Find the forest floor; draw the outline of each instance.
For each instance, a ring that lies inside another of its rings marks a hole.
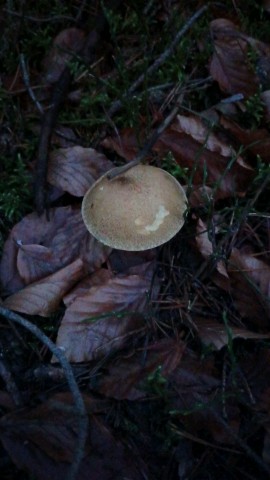
[[[228,0],[217,2],[162,0],[144,2],[139,0],[87,2],[83,0],[40,2],[6,2],[0,9],[1,40],[0,135],[0,480],[123,480],[257,480],[270,478],[270,213],[269,205],[270,99],[270,1]],[[159,247],[133,252],[106,247],[87,231],[81,216],[81,203],[86,192],[100,176],[139,157],[141,162],[162,168],[175,177],[184,188],[187,198],[184,227],[170,240]]]

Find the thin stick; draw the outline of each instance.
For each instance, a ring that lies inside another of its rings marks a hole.
[[[28,20],[32,22],[43,22],[47,23],[52,22],[60,22],[64,20],[72,22],[74,22],[74,18],[66,15],[57,15],[49,17],[41,17],[39,18],[31,16],[25,15],[23,13],[19,13],[7,8],[3,8],[3,12],[5,12],[9,14],[24,20]]]
[[[49,151],[51,137],[57,121],[61,105],[68,91],[72,78],[72,73],[67,65],[54,86],[51,102],[51,106],[44,114],[42,123],[38,149],[35,184],[35,201],[36,209],[39,215],[43,213],[44,209],[47,208],[47,174]],[[95,47],[100,39],[102,33],[107,25],[104,12],[97,17],[96,22],[95,29],[91,31],[87,37],[81,50],[78,54],[86,61],[91,63],[93,56],[94,58]],[[111,8],[117,8],[122,0],[114,0],[111,4]]]
[[[135,157],[132,161],[123,166],[114,168],[107,176],[108,179],[111,180],[117,176],[124,173],[133,167],[139,164],[150,151],[160,136],[163,132],[170,124],[173,120],[177,114],[179,110],[182,96],[182,92],[176,101],[176,105],[170,113],[164,120],[154,131],[150,138],[146,142],[143,147]]]
[[[24,83],[30,97],[33,101],[36,106],[37,109],[42,116],[44,112],[43,108],[40,103],[37,99],[33,90],[30,84],[29,74],[28,73],[25,61],[24,55],[20,53],[19,58],[20,66],[22,73]]]
[[[131,95],[140,85],[144,83],[145,79],[151,75],[160,68],[161,65],[164,64],[168,57],[171,56],[180,40],[197,20],[201,17],[208,8],[208,5],[203,5],[194,15],[193,14],[185,24],[178,32],[170,45],[154,62],[130,87],[127,92],[124,98],[125,99]],[[108,114],[110,116],[114,115],[122,106],[123,100],[118,100],[113,103],[111,108],[109,109]]]
[[[61,349],[56,346],[38,327],[19,315],[1,306],[0,307],[0,314],[7,319],[24,327],[40,340],[44,344],[46,345],[53,354],[59,361],[64,371],[69,387],[74,399],[74,406],[77,413],[79,430],[77,435],[72,464],[67,475],[66,480],[75,480],[80,466],[81,461],[84,455],[84,451],[88,430],[88,417],[82,396],[70,365]]]

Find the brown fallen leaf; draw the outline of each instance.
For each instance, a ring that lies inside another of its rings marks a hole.
[[[132,355],[127,358],[121,356],[114,363],[110,363],[107,373],[103,376],[95,388],[101,393],[108,397],[112,397],[119,400],[127,399],[134,400],[145,397],[149,394],[144,388],[143,383],[148,375],[160,367],[160,374],[165,378],[177,368],[178,368],[186,345],[181,340],[169,339],[164,339],[146,347],[141,351],[137,351]]]
[[[265,163],[269,163],[270,137],[269,131],[265,128],[262,128],[254,130],[249,129],[245,129],[241,127],[236,123],[229,119],[222,116],[220,119],[220,125],[230,132],[230,134],[234,136],[236,140],[240,144],[245,146],[247,151],[252,153],[255,156],[259,155]]]
[[[49,183],[77,197],[84,196],[86,192],[90,187],[100,176],[113,167],[112,162],[107,159],[104,155],[91,148],[84,148],[80,146],[76,146],[68,148],[63,148],[56,150],[50,154],[47,177]]]
[[[253,175],[253,171],[251,167],[244,162],[242,158],[238,156],[228,140],[220,140],[217,135],[211,132],[211,129],[206,128],[202,120],[198,117],[191,116],[187,117],[177,116],[176,120],[160,137],[154,148],[155,151],[162,155],[170,150],[176,160],[182,168],[188,168],[192,174],[193,185],[212,187],[212,196],[217,199],[224,198],[237,194],[242,195],[245,191]]]
[[[90,288],[94,286],[102,285],[103,284],[110,279],[114,277],[113,273],[109,270],[104,268],[100,268],[92,274],[84,278],[79,282],[76,285],[72,290],[63,297],[63,301],[66,307],[70,306],[75,300],[78,297],[88,293]]]
[[[176,160],[182,168],[188,168],[192,175],[193,188],[200,187],[211,187],[211,192],[212,198],[219,199],[234,196],[236,193],[243,196],[254,174],[253,170],[236,152],[230,143],[228,138],[220,139],[210,128],[206,127],[202,119],[192,115],[188,116],[178,115],[174,123],[162,133],[158,140],[153,147],[153,151],[158,153],[162,157],[170,151]],[[118,153],[128,160],[133,157],[139,147],[136,138],[136,134],[130,130],[123,130],[118,137],[108,137],[104,143],[106,147],[115,149]]]
[[[121,130],[120,135],[114,136],[110,136],[106,138],[101,142],[102,146],[106,148],[117,152],[119,156],[123,157],[127,160],[132,160],[137,152],[139,147],[138,138],[133,128],[125,128]]]
[[[169,377],[169,381],[172,387],[172,394],[169,400],[169,408],[174,411],[175,418],[182,424],[187,432],[197,436],[202,439],[212,437],[215,442],[230,443],[234,444],[235,438],[229,435],[227,429],[224,429],[224,421],[222,411],[224,397],[222,391],[221,379],[214,362],[214,357],[198,357],[192,352],[186,349],[181,360],[181,368],[176,369]],[[237,435],[239,424],[239,411],[234,402],[230,403],[230,389],[228,384],[226,391],[227,396],[226,409],[227,417],[226,423]]]
[[[258,55],[259,59],[266,58],[270,56],[270,50],[269,46],[241,32],[234,23],[227,19],[221,18],[212,21],[210,25],[214,46],[214,51],[210,65],[210,73],[214,79],[218,82],[220,88],[225,92],[231,94],[241,93],[248,96],[256,93],[260,84],[260,80],[257,75],[248,55],[251,48]]]
[[[143,314],[147,307],[149,294],[151,287],[151,279],[137,275],[124,275],[107,280],[101,285],[90,288],[88,292],[76,297],[73,303],[68,306],[60,326],[56,342],[59,347],[63,348],[69,361],[74,362],[88,361],[96,357],[107,354],[116,349],[124,346],[127,340],[136,332],[144,330],[146,326],[145,319]],[[153,296],[157,296],[158,286],[153,291]],[[53,362],[57,361],[53,358]]]
[[[228,264],[228,272],[231,284],[231,294],[234,299],[235,305],[238,310],[243,317],[248,319],[251,325],[257,329],[265,329],[269,330],[270,306],[270,269],[269,265],[255,256],[251,253],[246,253],[238,249],[234,248],[230,256]]]
[[[39,216],[35,213],[30,214],[23,218],[18,224],[14,226],[4,246],[2,258],[0,264],[0,279],[4,294],[10,294],[24,287],[28,283],[34,282],[51,274],[71,263],[80,256],[84,262],[90,274],[105,261],[111,250],[103,245],[91,236],[87,230],[82,220],[80,208],[68,206],[50,209],[48,213],[50,221],[47,220],[46,214]]]
[[[36,244],[24,245],[18,242],[17,266],[18,272],[20,276],[26,285],[30,284],[31,282],[44,276],[44,269],[46,268],[47,273],[51,273],[54,271],[54,261],[53,254],[52,250],[45,246]],[[49,270],[49,266],[51,263],[51,272]]]
[[[27,408],[2,416],[0,423],[0,438],[3,446],[19,469],[25,470],[38,480],[61,480],[67,478],[77,440],[78,426],[78,419],[73,407],[73,400],[68,392],[56,395],[41,405],[33,408]],[[106,413],[107,409],[103,402],[94,400],[88,395],[84,395],[83,399],[90,417],[89,430],[84,457],[80,466],[77,478],[81,480],[110,480],[120,478],[132,478],[132,480],[141,480],[145,478],[141,472],[142,467],[147,476],[147,468],[143,461],[134,456],[120,440],[115,438],[111,430],[105,424],[100,413]]]
[[[10,296],[4,301],[4,307],[23,313],[34,315],[47,316],[56,311],[63,297],[72,287],[76,283],[85,275],[85,268],[81,259],[77,259],[71,264],[51,275],[31,284]]]
[[[83,30],[73,27],[64,30],[57,35],[54,40],[51,50],[47,56],[44,61],[45,73],[45,77],[48,83],[54,83],[58,80],[64,69],[67,65],[69,61],[73,58],[74,54],[79,52],[83,46],[85,39],[85,34]]]
[[[266,340],[270,338],[270,334],[262,334],[258,333],[245,329],[236,327],[231,325],[227,326],[216,321],[211,319],[210,320],[203,318],[195,318],[193,320],[196,326],[197,331],[198,335],[201,340],[205,345],[212,346],[219,350],[225,346],[227,346],[230,341],[237,338],[255,340]]]

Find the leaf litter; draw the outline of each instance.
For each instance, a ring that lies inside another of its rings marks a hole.
[[[270,390],[268,385],[270,268],[269,263],[269,188],[266,183],[269,160],[269,45],[254,35],[247,33],[238,16],[238,22],[216,16],[214,8],[207,29],[207,39],[198,38],[192,45],[193,52],[203,50],[207,41],[211,43],[201,74],[210,75],[212,84],[204,90],[205,102],[195,90],[183,90],[183,103],[174,119],[157,138],[146,160],[175,173],[185,187],[190,205],[184,229],[164,247],[144,252],[128,252],[113,250],[102,245],[89,234],[81,220],[80,199],[97,179],[116,164],[133,159],[155,127],[155,122],[164,118],[164,104],[170,109],[170,95],[174,102],[174,90],[159,97],[150,97],[148,115],[153,116],[146,128],[147,118],[143,111],[136,121],[124,122],[115,116],[103,131],[92,131],[99,147],[90,149],[91,142],[83,142],[84,129],[66,127],[64,116],[56,127],[49,156],[47,180],[54,193],[54,202],[44,214],[29,213],[11,228],[3,249],[0,267],[1,305],[25,315],[33,322],[52,329],[54,341],[72,364],[90,419],[90,427],[78,478],[110,479],[122,476],[134,479],[156,478],[203,479],[206,466],[212,478],[239,478],[247,473],[242,462],[244,456],[257,478],[269,470],[269,440]],[[56,359],[37,345],[32,351],[30,343],[22,358],[18,348],[23,331],[17,329],[15,342],[3,321],[3,336],[0,347],[25,398],[25,407],[18,410],[1,364],[1,402],[0,437],[3,447],[18,469],[24,470],[42,480],[67,478],[78,433],[78,424],[70,393],[65,385],[49,374],[46,384],[39,378],[32,382],[27,381],[34,374],[28,364],[43,364],[52,372],[58,367]],[[56,32],[52,47],[43,59],[42,89],[39,100],[47,107],[48,93],[68,67],[75,71],[73,89],[66,101],[79,105],[90,76],[84,63],[82,69],[76,63],[85,41],[85,30],[71,27]],[[90,70],[105,84],[114,74],[105,53]],[[5,77],[3,85],[14,95],[24,84],[20,76]],[[163,23],[169,14],[163,4],[155,21]],[[192,79],[200,73],[186,65]],[[19,352],[10,353],[14,342]],[[38,75],[33,70],[32,79],[36,81]]]

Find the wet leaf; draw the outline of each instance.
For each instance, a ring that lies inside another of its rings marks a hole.
[[[123,276],[106,280],[103,285],[90,288],[88,292],[76,297],[73,303],[69,305],[62,320],[57,339],[57,345],[63,349],[69,361],[74,362],[87,361],[99,356],[109,353],[117,348],[122,348],[135,332],[142,332],[145,328],[145,319],[143,314],[146,312],[151,284],[151,280],[137,275]]]
[[[81,259],[77,259],[71,264],[51,275],[39,281],[33,283],[21,290],[8,297],[4,302],[5,307],[16,311],[33,315],[47,316],[56,311],[65,293],[71,289],[73,285],[85,275],[85,270],[84,265]]]
[[[84,196],[86,192],[90,187],[100,176],[113,167],[113,164],[102,154],[91,148],[84,148],[80,146],[73,147],[58,149],[50,154],[47,178],[49,183],[77,197]]]

